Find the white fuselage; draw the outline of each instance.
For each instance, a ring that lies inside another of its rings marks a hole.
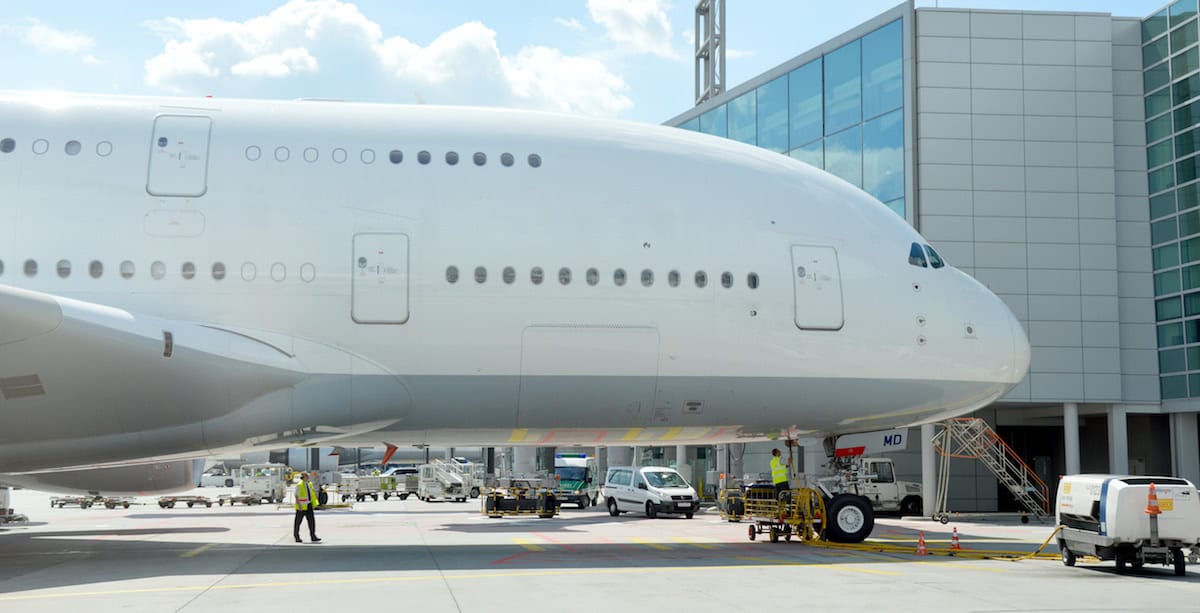
[[[926,242],[902,220],[857,188],[785,156],[676,129],[516,111],[327,103],[8,95],[0,95],[0,139],[12,138],[14,149],[0,155],[0,287],[47,322],[59,308],[64,325],[25,323],[0,332],[0,382],[37,374],[43,393],[0,399],[0,470],[19,471],[191,455],[259,443],[406,444],[639,444],[730,440],[779,434],[876,430],[958,415],[989,404],[1021,380],[1028,369],[1029,346],[1018,322],[999,299],[957,269],[912,266],[909,246]],[[133,358],[122,358],[131,338],[157,345]],[[180,355],[159,355],[165,330]]]

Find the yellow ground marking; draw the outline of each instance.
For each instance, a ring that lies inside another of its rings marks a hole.
[[[620,440],[625,441],[636,440],[643,430],[642,428],[632,428],[625,435],[624,434]]]
[[[684,537],[674,537],[673,541],[685,544],[704,549],[716,549],[718,546],[712,543],[702,542]]]
[[[752,565],[721,565],[717,566],[692,566],[584,569],[570,570],[539,570],[472,574],[474,575],[442,574],[323,580],[306,578],[302,580],[237,584],[205,585],[152,588],[105,590],[44,594],[12,595],[0,595],[0,602],[34,600],[39,600],[160,593],[176,593],[271,588],[312,587],[332,585],[377,584],[429,581],[446,581],[532,577],[659,573],[692,573],[706,571],[724,571],[752,568]],[[863,569],[852,569],[833,563],[801,563],[762,559],[768,562],[763,566],[798,566],[863,571]],[[872,571],[881,574],[901,574],[885,571]],[[752,561],[761,559],[745,558]]]
[[[989,572],[1006,573],[1011,572],[1006,569],[967,565],[955,562],[923,561],[915,562],[924,565],[933,565],[954,568]]]
[[[681,427],[672,427],[659,439],[662,441],[669,441],[677,438],[684,428]]]
[[[846,566],[838,564],[824,563],[810,563],[791,560],[783,560],[767,558],[749,557],[737,557],[736,559],[763,563],[772,565],[785,566],[823,567],[832,569],[871,574],[897,576],[903,575],[903,573]]]
[[[657,550],[668,550],[672,549],[670,546],[659,543],[646,538],[637,537],[633,537],[632,540],[637,543],[650,547]]]
[[[528,429],[514,429],[512,433],[508,442],[512,443],[517,442],[523,442],[526,437],[528,433]]]
[[[530,551],[539,552],[545,551],[544,547],[533,542],[532,540],[523,538],[514,538],[513,542]]]
[[[210,543],[185,552],[180,555],[181,558],[189,558],[194,557],[214,547],[216,544]]]

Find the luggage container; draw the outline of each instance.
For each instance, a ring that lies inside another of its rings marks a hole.
[[[1187,573],[1183,549],[1200,543],[1200,496],[1192,483],[1184,479],[1169,477],[1102,475],[1071,475],[1060,479],[1056,500],[1056,516],[1061,528],[1058,540],[1063,564],[1074,567],[1078,555],[1094,556],[1103,561],[1114,560],[1118,571],[1123,572],[1129,566],[1140,568],[1147,563],[1173,566],[1177,577]]]

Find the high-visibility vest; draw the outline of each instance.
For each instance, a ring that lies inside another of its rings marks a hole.
[[[295,495],[296,501],[294,506],[295,510],[305,510],[310,503],[315,510],[320,505],[317,495],[317,491],[314,485],[308,481],[302,481],[296,485],[296,490]]]
[[[772,478],[773,483],[784,483],[788,482],[788,472],[786,467],[778,456],[773,456],[770,463]]]

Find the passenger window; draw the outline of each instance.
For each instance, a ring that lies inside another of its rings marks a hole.
[[[429,151],[422,150],[418,152],[418,162],[422,165],[427,165],[431,159],[431,155]]]
[[[181,273],[183,278],[189,280],[195,277],[195,265],[191,262],[185,262],[181,268]]]
[[[97,260],[93,260],[89,265],[89,273],[92,278],[100,278],[103,273],[103,264]]]
[[[219,262],[215,262],[212,267],[212,275],[215,280],[222,280],[226,277],[227,271],[226,267],[223,263]]]
[[[702,288],[706,287],[707,283],[707,274],[703,271],[697,271],[694,277],[695,283],[698,288]]]
[[[126,260],[121,263],[119,269],[119,273],[122,278],[127,279],[132,278],[135,273],[135,265],[130,261]]]
[[[0,260],[0,276],[2,276],[4,271],[4,264],[3,260]]]
[[[726,271],[721,274],[721,283],[724,288],[731,288],[733,284],[733,276],[730,272]]]
[[[457,266],[449,266],[446,270],[446,279],[448,283],[453,284],[457,282],[459,278],[459,272]],[[360,266],[365,265],[365,261],[360,261]],[[365,260],[365,257],[360,259]]]
[[[165,274],[165,264],[161,261],[154,261],[151,266],[151,272],[152,278],[156,280],[160,280],[164,278]]]
[[[757,289],[759,286],[759,276],[755,273],[750,273],[747,278],[747,284],[750,289]]]
[[[15,149],[15,140],[11,138],[5,138],[0,141],[0,152],[5,153],[12,153]]]
[[[641,284],[645,287],[649,287],[653,285],[654,279],[653,271],[649,269],[644,269],[641,274]]]
[[[624,286],[626,282],[626,272],[622,269],[619,268],[614,271],[614,281],[615,285],[619,286]]]
[[[571,271],[568,267],[564,267],[559,269],[559,280],[560,284],[565,286],[569,284],[571,280]]]
[[[924,245],[925,249],[928,255],[929,262],[932,268],[937,269],[944,267],[945,263],[937,252],[929,245]]]
[[[389,153],[389,161],[393,164],[398,164],[402,163],[403,159],[403,155],[402,151],[398,150],[391,150]]]
[[[487,272],[485,267],[480,266],[475,269],[474,274],[475,281],[479,284],[485,283],[487,279]]]
[[[598,284],[599,276],[597,268],[589,268],[586,272],[586,280],[589,286],[594,286]]]
[[[668,283],[670,287],[677,287],[680,282],[680,273],[676,270],[671,270],[668,274]]]
[[[452,166],[457,164],[459,160],[459,156],[457,152],[452,151],[445,153],[445,160],[447,164]]]
[[[69,260],[64,259],[57,262],[57,273],[60,278],[68,278],[71,273],[71,264]]]
[[[531,271],[531,282],[536,285],[540,285],[543,281],[544,277],[544,270],[540,267],[534,267]]]
[[[514,163],[514,156],[510,153],[502,153],[500,159],[503,166],[507,167],[511,167]]]
[[[880,462],[873,465],[876,476],[875,480],[879,483],[891,483],[895,481],[893,470],[893,465],[885,462]]]
[[[911,243],[910,252],[908,260],[910,265],[918,266],[923,268],[928,266],[924,252],[921,246],[917,243]]]
[[[502,279],[505,284],[512,284],[515,280],[515,268],[511,267],[505,267],[502,272]]]
[[[23,270],[26,277],[36,277],[38,270],[38,265],[36,260],[29,259],[24,262]]]

